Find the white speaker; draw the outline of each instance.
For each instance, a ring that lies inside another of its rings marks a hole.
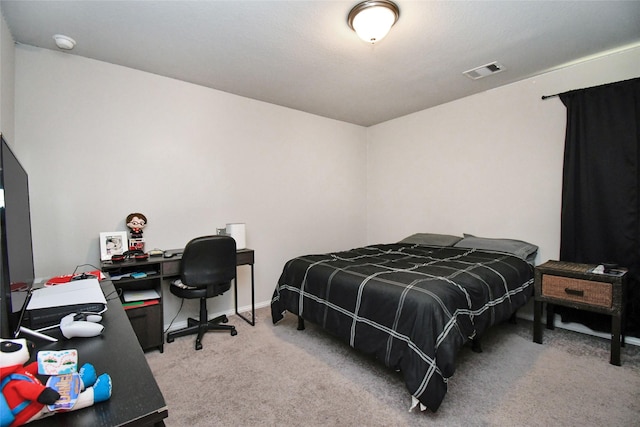
[[[242,249],[246,248],[246,230],[245,223],[227,223],[226,226],[226,234],[232,237],[236,242],[236,249]]]

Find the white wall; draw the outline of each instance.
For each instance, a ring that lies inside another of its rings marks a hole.
[[[637,77],[640,73],[640,47],[620,52],[547,73],[543,75],[403,117],[368,128],[367,234],[369,243],[396,241],[415,232],[431,232],[461,235],[467,233],[488,237],[510,237],[529,241],[540,246],[537,263],[559,257],[561,182],[566,116],[566,110],[558,97],[542,101],[540,96]]]
[[[14,99],[15,75],[14,71],[15,61],[15,55],[14,42],[3,15],[0,14],[0,130],[9,144],[14,145],[14,134],[15,130],[14,115]]]
[[[559,256],[561,171],[566,111],[558,98],[542,101],[540,96],[639,76],[640,48],[613,54],[377,125],[367,129],[125,68],[61,53],[20,45],[15,52],[16,152],[30,173],[34,250],[37,276],[67,273],[80,263],[98,263],[98,232],[125,230],[124,219],[129,212],[140,211],[148,215],[147,248],[176,248],[195,235],[212,233],[227,222],[247,222],[248,245],[256,250],[257,302],[268,302],[285,260],[302,253],[344,249],[370,243],[394,241],[418,231],[520,238],[540,245],[539,262]],[[232,306],[231,296],[224,296],[211,310],[226,311]],[[166,321],[175,313],[176,306],[168,306]],[[246,268],[240,275],[241,285],[248,281]],[[248,305],[248,293],[240,298],[240,306]]]
[[[213,234],[228,222],[246,222],[248,246],[256,250],[256,302],[269,302],[285,261],[302,253],[341,249],[365,244],[366,132],[364,128],[142,72],[59,52],[20,45],[16,46],[16,127],[20,148],[17,153],[29,173],[36,275],[42,277],[70,273],[78,264],[99,262],[99,232],[127,230],[123,221],[128,213],[139,211],[149,218],[145,230],[146,248],[182,248],[188,240],[199,235]],[[249,305],[248,266],[240,270],[240,306]],[[210,303],[211,313],[232,308],[232,291]],[[173,305],[165,309],[165,322],[170,321],[177,309]],[[195,315],[195,302],[188,314]],[[166,302],[177,301],[169,294]]]

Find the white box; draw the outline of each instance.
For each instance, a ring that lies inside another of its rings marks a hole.
[[[232,237],[236,242],[236,249],[246,249],[246,232],[245,223],[227,223],[226,226],[226,234]]]

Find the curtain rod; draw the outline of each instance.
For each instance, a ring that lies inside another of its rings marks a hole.
[[[571,92],[582,91],[580,90],[599,88],[601,87],[617,85],[621,83],[629,82],[635,80],[639,80],[640,78],[640,77],[636,77],[631,79],[615,82],[587,88],[580,89],[576,89],[561,93],[559,93],[551,95],[543,95],[541,99],[545,100],[549,98],[557,97],[563,94]]]
[[[555,97],[559,96],[561,94],[555,94],[551,95],[544,95],[540,98],[543,100],[544,100]]]

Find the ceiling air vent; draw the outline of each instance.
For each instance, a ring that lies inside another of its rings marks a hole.
[[[494,74],[500,72],[504,70],[504,66],[496,62],[494,62],[463,72],[463,74],[472,79],[475,80]]]

